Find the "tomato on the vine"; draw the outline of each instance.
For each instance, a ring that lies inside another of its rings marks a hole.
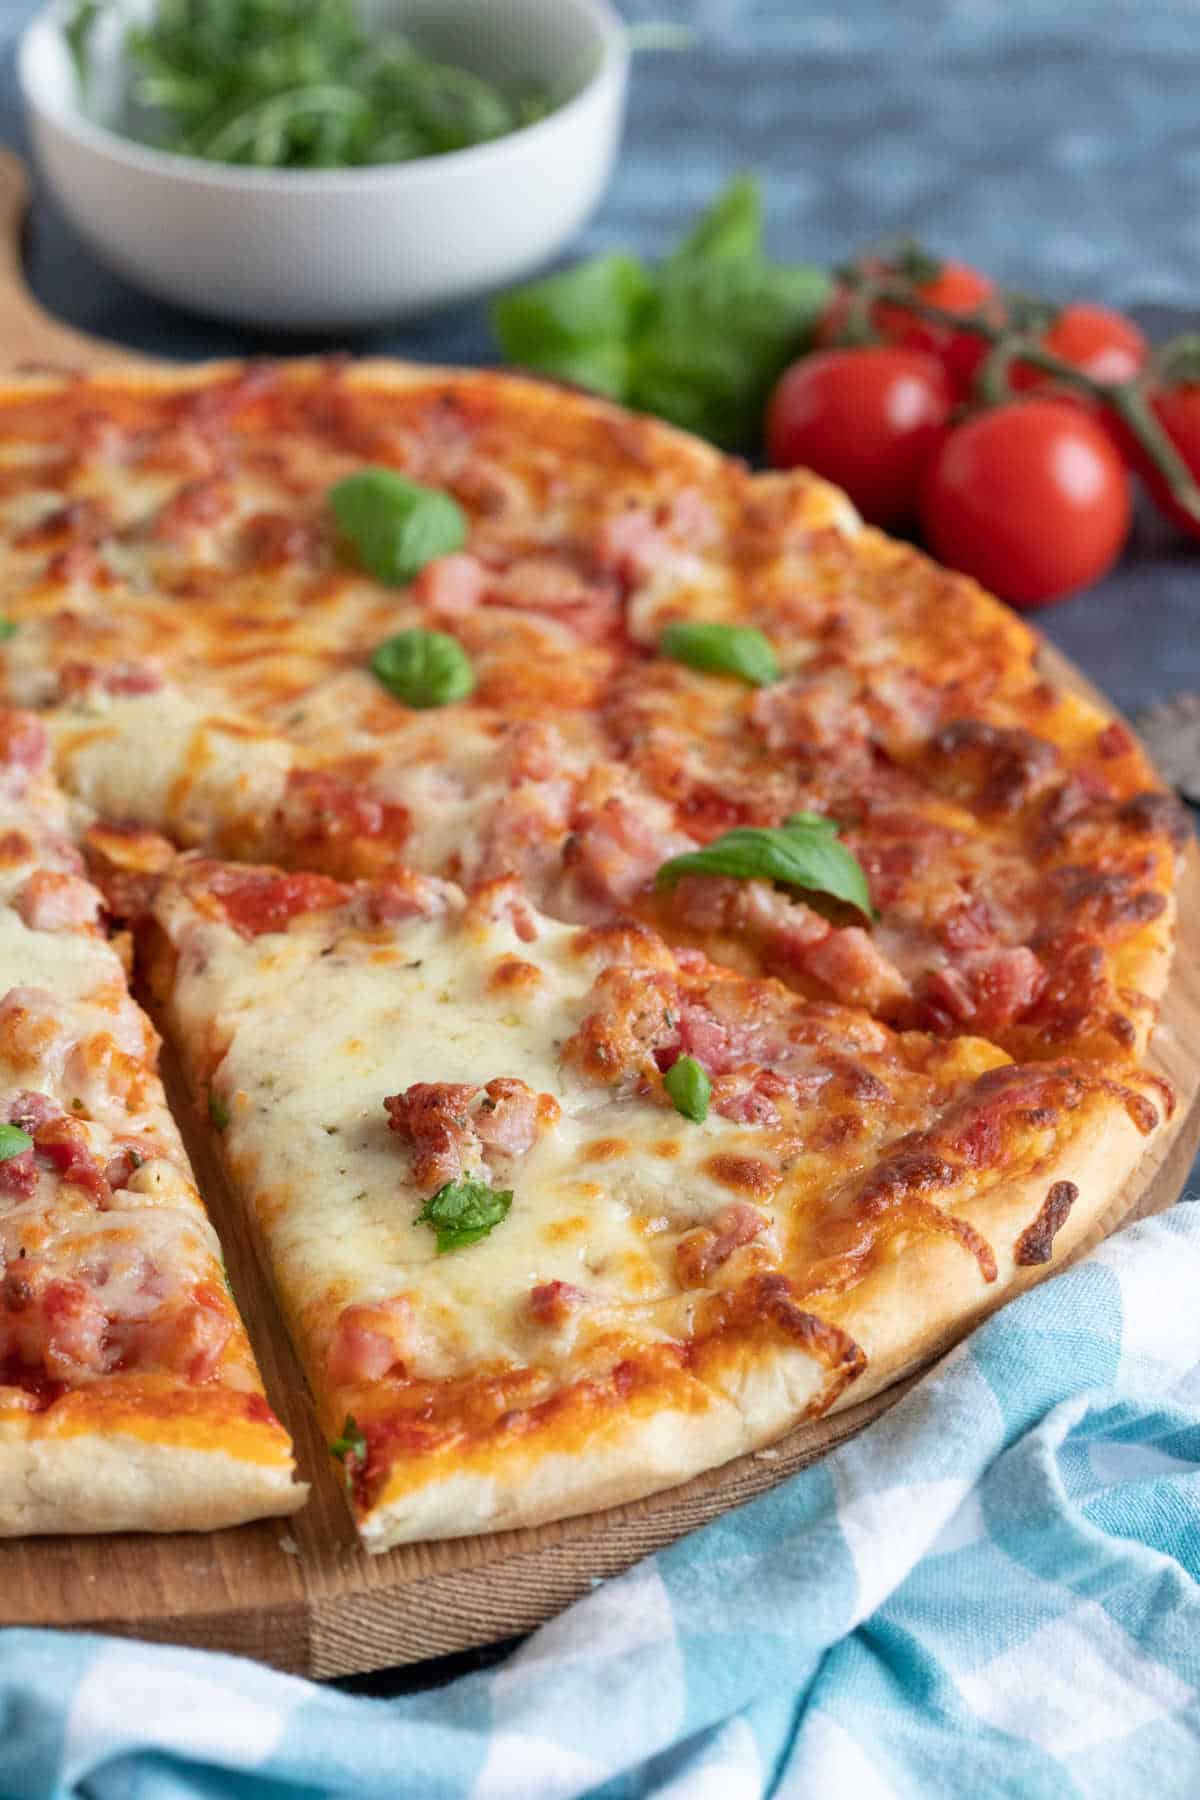
[[[870,307],[870,326],[882,339],[897,346],[933,355],[944,365],[957,397],[965,396],[990,344],[984,337],[924,319],[898,302],[878,300]],[[993,326],[1003,324],[1004,310],[991,279],[964,263],[948,259],[933,265],[936,272],[917,282],[882,263],[866,268],[872,279],[910,282],[913,298],[922,303],[964,317],[981,312]],[[820,344],[837,344],[854,303],[854,288],[842,285],[836,292],[817,331]]]
[[[1125,315],[1103,306],[1086,303],[1074,303],[1062,308],[1038,340],[1041,348],[1068,363],[1093,380],[1108,383],[1125,383],[1137,378],[1148,361],[1149,347],[1139,327]],[[1011,368],[1009,378],[1014,389],[1052,388],[1055,377],[1019,360]]]
[[[1131,505],[1125,468],[1106,430],[1080,407],[1051,399],[1035,398],[1008,403],[974,416],[951,432],[931,460],[922,487],[920,513],[925,536],[938,559],[967,573],[1015,605],[1032,609],[1098,580],[1118,558],[1130,529]]]
[[[1151,392],[1150,403],[1160,425],[1186,465],[1194,481],[1200,485],[1200,382],[1184,382]],[[1141,451],[1136,457],[1136,464],[1159,511],[1192,536],[1200,537],[1200,522],[1185,509],[1171,492],[1165,477]]]
[[[813,353],[793,364],[781,378],[770,399],[767,416],[767,448],[772,465],[783,469],[803,464],[845,489],[866,520],[885,526],[903,525],[915,519],[921,475],[946,427],[953,399],[943,366],[931,356],[885,345]]]

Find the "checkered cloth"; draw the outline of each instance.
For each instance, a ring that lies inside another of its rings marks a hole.
[[[331,1793],[367,1800],[558,1800],[656,1795],[678,1800],[759,1800],[759,1796],[911,1797],[1178,1797],[1200,1795],[1200,1228],[1198,1204],[1122,1233],[1074,1271],[1026,1296],[979,1331],[868,1431],[777,1489],[598,1589],[534,1636],[505,1663],[435,1691],[385,1702],[355,1698],[228,1658],[36,1631],[0,1635],[0,1791],[6,1800],[67,1795],[99,1800],[304,1800]]]

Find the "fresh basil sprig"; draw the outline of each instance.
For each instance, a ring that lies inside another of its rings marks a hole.
[[[397,634],[380,645],[371,658],[371,668],[376,677],[394,696],[408,706],[423,709],[440,707],[468,697],[475,688],[475,675],[467,653],[454,637],[418,627]]]
[[[829,276],[814,265],[776,265],[764,254],[761,192],[753,177],[742,176],[730,184],[658,269],[648,269],[629,256],[608,253],[503,295],[492,305],[492,325],[506,359],[546,375],[585,386],[638,409],[653,412],[724,445],[750,446],[758,433],[766,393],[787,362],[806,348],[830,290]]]
[[[16,622],[4,616],[0,616],[0,641],[7,640],[17,633],[18,627]]]
[[[454,498],[442,490],[423,486],[386,467],[367,467],[337,483],[329,492],[329,503],[341,536],[353,549],[362,565],[379,581],[388,585],[403,585],[414,579],[431,560],[460,549],[467,539],[467,520]]]
[[[791,815],[782,826],[770,828],[739,827],[726,832],[704,848],[672,858],[659,869],[655,884],[662,889],[673,888],[684,876],[695,874],[766,880],[835,898],[853,906],[869,920],[875,918],[865,874],[852,852],[837,839],[837,823],[818,814],[803,812]]]
[[[217,1130],[222,1132],[227,1129],[231,1121],[231,1114],[228,1106],[223,1097],[210,1087],[208,1093],[208,1100],[207,1104],[210,1121]]]
[[[779,679],[779,668],[771,643],[760,630],[717,622],[681,621],[667,625],[660,639],[660,648],[667,657],[702,671],[732,675],[752,686],[768,686]]]
[[[514,1197],[512,1190],[498,1191],[476,1178],[465,1177],[444,1186],[430,1198],[418,1216],[418,1222],[430,1224],[436,1232],[438,1255],[466,1247],[483,1239],[508,1215]]]
[[[6,1161],[21,1155],[34,1147],[34,1140],[29,1134],[12,1124],[0,1124],[0,1161]]]
[[[664,1075],[664,1087],[677,1112],[693,1122],[702,1123],[707,1118],[711,1094],[711,1080],[699,1061],[688,1055],[681,1055]]]

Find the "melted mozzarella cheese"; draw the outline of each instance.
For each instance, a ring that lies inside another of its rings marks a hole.
[[[564,1073],[559,1051],[580,1022],[591,976],[573,953],[576,930],[540,919],[537,940],[526,944],[506,923],[484,928],[420,922],[395,928],[386,945],[315,921],[247,942],[226,928],[199,923],[185,904],[165,912],[167,928],[194,948],[180,968],[174,1003],[175,1023],[184,1045],[229,1044],[211,1083],[230,1116],[224,1143],[236,1183],[254,1207],[291,1317],[300,1328],[319,1388],[321,1336],[340,1307],[406,1296],[417,1309],[419,1355],[406,1361],[410,1374],[434,1376],[528,1356],[532,1338],[545,1359],[556,1354],[525,1310],[532,1287],[559,1280],[586,1291],[586,1314],[596,1330],[615,1321],[648,1337],[680,1326],[682,1305],[671,1261],[678,1236],[729,1204],[730,1192],[703,1166],[717,1151],[745,1149],[747,1130],[713,1113],[699,1126],[643,1101],[619,1100]],[[496,1172],[492,1185],[514,1190],[511,1212],[483,1243],[439,1257],[433,1231],[417,1220],[424,1198],[412,1181],[412,1156],[389,1127],[382,1100],[418,1082],[484,1084],[503,1074],[556,1098],[560,1115],[510,1173]],[[498,962],[515,957],[540,971],[514,998],[490,985]]]

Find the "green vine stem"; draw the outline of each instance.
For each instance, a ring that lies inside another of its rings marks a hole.
[[[910,288],[852,267],[841,272],[842,279],[853,291],[846,326],[839,334],[839,342],[864,343],[863,327],[878,302],[898,307],[924,322],[980,337],[992,347],[976,375],[976,391],[983,404],[992,406],[1014,397],[1007,374],[1016,360],[1052,377],[1059,385],[1073,390],[1112,411],[1168,487],[1175,501],[1200,526],[1200,487],[1153,411],[1144,381],[1111,383],[1095,380],[1074,365],[1046,350],[1035,340],[990,317],[982,310],[967,314],[954,313],[921,300]]]

